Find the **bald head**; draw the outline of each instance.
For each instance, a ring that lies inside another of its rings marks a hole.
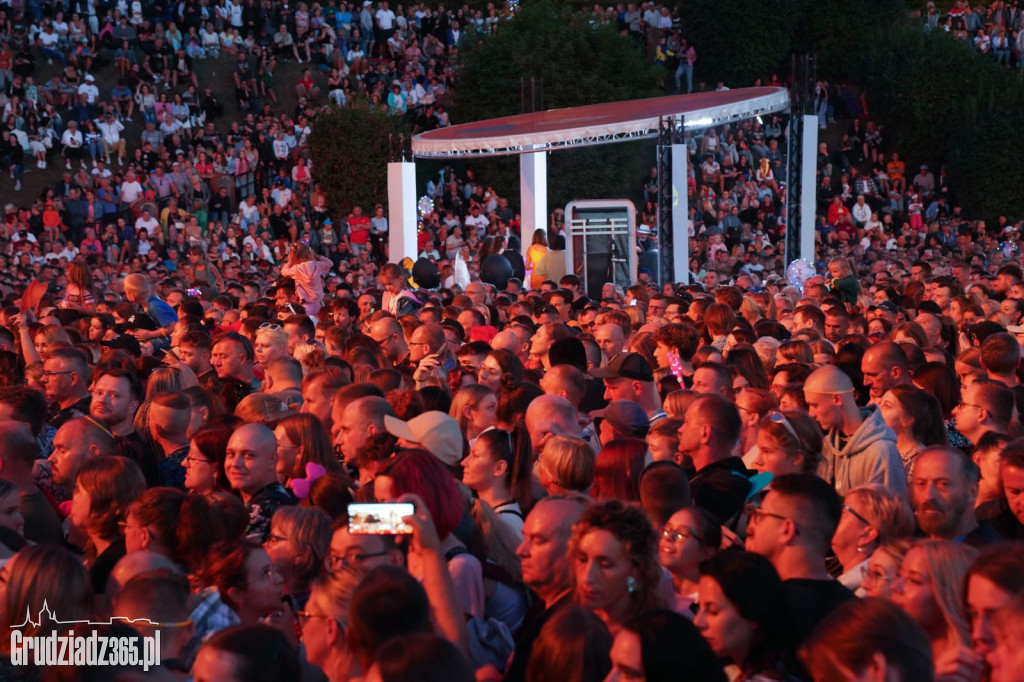
[[[497,349],[505,349],[517,354],[521,348],[522,343],[513,331],[506,330],[496,334],[491,343],[492,348]]]
[[[861,361],[861,369],[865,386],[869,388],[872,402],[877,402],[885,392],[898,385],[909,381],[909,372],[906,354],[899,344],[886,340],[875,344],[867,349]]]
[[[805,393],[830,394],[836,393],[853,395],[854,387],[852,381],[843,371],[832,365],[824,365],[812,373],[805,382],[804,389]]]
[[[531,443],[535,451],[539,451],[550,435],[576,436],[580,430],[576,408],[565,398],[555,395],[543,395],[532,402],[528,408],[525,417],[526,426],[531,438]]]
[[[245,504],[257,492],[266,486],[276,481],[277,443],[273,432],[265,425],[258,423],[250,423],[237,428],[228,441],[225,463],[225,473],[231,487],[240,493]]]
[[[111,572],[107,583],[106,596],[112,600],[117,594],[122,586],[135,577],[148,572],[165,569],[177,572],[181,570],[172,560],[162,554],[145,550],[127,553],[115,565]]]

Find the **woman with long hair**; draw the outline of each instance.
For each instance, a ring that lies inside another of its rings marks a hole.
[[[216,593],[220,600],[231,610],[226,620],[245,625],[253,625],[280,607],[282,595],[282,581],[266,551],[257,543],[247,539],[237,539],[216,545],[208,554],[205,561],[196,574],[198,583],[203,589],[198,596],[204,600]],[[197,626],[197,635],[201,631]]]
[[[595,500],[602,501],[616,499],[627,502],[640,502],[639,479],[644,466],[648,448],[644,440],[632,438],[621,438],[612,440],[603,446],[596,461],[595,475],[592,495]]]
[[[693,609],[697,603],[698,589],[701,574],[700,565],[719,552],[722,536],[720,526],[712,514],[700,508],[681,508],[671,516],[660,532],[659,547],[659,563],[670,573],[677,598],[676,606]]]
[[[533,503],[531,467],[531,451],[529,438],[522,426],[515,431],[492,429],[481,434],[471,446],[469,455],[463,460],[463,483],[477,494],[515,534],[521,542],[523,522]]]
[[[646,682],[675,682],[681,678],[703,682],[726,682],[727,678],[714,652],[690,620],[672,611],[660,609],[645,612],[625,625],[616,636],[610,651],[612,670],[604,682],[626,682],[642,678]]]
[[[91,270],[87,264],[77,261],[72,261],[67,268],[67,284],[64,298],[57,307],[76,310],[83,313],[91,314],[95,312],[96,299]]]
[[[531,244],[527,251],[526,258],[526,269],[531,272],[530,281],[530,289],[539,290],[544,280],[543,275],[533,274],[541,260],[549,250],[546,230],[537,228],[534,232]]]
[[[519,357],[511,351],[506,349],[492,349],[481,363],[478,374],[478,383],[489,388],[497,395],[501,395],[504,386],[522,382],[525,378],[525,368]]]
[[[191,438],[189,452],[183,462],[186,472],[184,487],[193,494],[200,494],[216,490],[226,491],[230,489],[224,471],[227,444],[239,421],[232,416],[208,424],[198,429]]]
[[[18,626],[24,637],[49,636],[52,632],[62,636],[74,626],[55,622],[56,617],[64,621],[87,621],[95,617],[95,596],[87,569],[70,550],[51,544],[39,544],[22,549],[3,566],[4,582],[0,619],[5,633]],[[0,675],[5,679],[31,680],[41,678],[39,669],[12,666],[10,661],[11,651],[11,637],[2,637],[0,641]],[[49,617],[39,620],[37,616],[45,604],[49,611]]]
[[[313,581],[310,587],[310,595],[304,611],[300,611],[298,615],[307,660],[321,670],[330,682],[347,682],[351,677],[354,657],[347,644],[346,634],[349,626],[349,609],[352,596],[364,575],[351,566],[343,566],[337,570],[325,573]]]
[[[102,594],[105,590],[108,577],[116,562],[126,554],[125,538],[121,527],[126,518],[129,505],[142,494],[146,486],[141,470],[132,460],[122,457],[99,456],[88,459],[81,467],[75,482],[70,517],[73,527],[82,537],[82,543],[95,593]]]
[[[667,596],[662,588],[662,574],[658,559],[657,536],[646,515],[639,506],[627,505],[617,499],[596,504],[586,510],[578,523],[574,525],[569,545],[569,556],[573,568],[571,575],[576,603],[596,613],[614,635],[625,623],[647,610],[664,606]]]
[[[816,474],[821,460],[821,452],[823,437],[820,427],[815,420],[804,412],[788,410],[768,412],[760,421],[757,428],[757,440],[758,454],[753,466],[762,472],[767,471],[777,476],[796,473]]]
[[[918,455],[924,448],[934,445],[948,445],[941,408],[935,396],[910,384],[894,386],[879,399],[879,408],[886,425],[894,431],[897,437],[897,447],[904,465],[908,483],[911,479],[915,462]]]
[[[771,562],[764,556],[736,549],[729,549],[716,555],[701,566],[702,576],[699,583],[699,609],[694,621],[716,655],[727,660],[726,673],[730,680],[741,681],[771,679],[791,680],[794,667],[794,625],[783,583]]]
[[[926,391],[938,400],[945,426],[947,440],[952,447],[964,448],[972,445],[957,429],[953,411],[959,405],[961,397],[960,384],[954,367],[942,362],[933,361],[926,363],[917,369],[913,377],[913,382],[915,386]],[[957,363],[964,357],[962,353]]]
[[[449,415],[458,422],[460,429],[472,447],[478,437],[498,424],[496,413],[498,401],[497,393],[487,386],[480,384],[474,384],[459,388],[455,393],[452,399]]]
[[[561,608],[545,623],[531,649],[525,678],[526,682],[589,682],[604,679],[611,669],[609,655],[613,640],[608,628],[597,615],[584,608],[569,605]]]
[[[926,540],[917,543],[904,557],[899,574],[892,587],[894,603],[901,607],[923,628],[929,639],[937,671],[949,666],[953,669],[946,672],[956,672],[958,665],[956,660],[960,652],[971,647],[970,627],[964,608],[964,585],[967,572],[977,555],[977,550],[961,543],[938,540]]]
[[[311,414],[299,413],[287,416],[277,422],[274,428],[274,434],[277,441],[277,468],[278,478],[283,484],[295,478],[306,478],[310,473],[307,469],[308,464],[314,464],[324,468],[328,472],[341,472],[342,468],[322,421]]]
[[[146,490],[129,506],[125,521],[124,533],[126,552],[147,551],[158,553],[168,557],[188,572],[193,573],[199,568],[211,548],[219,542],[230,540],[230,530],[223,517],[204,495],[190,495],[175,488],[158,487]]]
[[[271,559],[281,578],[285,593],[290,595],[296,608],[303,609],[308,599],[310,583],[319,573],[323,567],[331,536],[330,528],[331,520],[322,510],[287,505],[277,510],[271,520],[271,531],[263,547]]]

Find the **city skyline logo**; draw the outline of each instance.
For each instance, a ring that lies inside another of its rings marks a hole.
[[[37,614],[37,620],[33,622],[31,614],[31,607],[26,607],[25,619],[22,623],[8,626],[12,629],[20,629],[31,625],[38,628],[44,621],[44,614],[48,616],[47,621],[62,625],[101,625],[108,626],[117,623],[122,623],[132,625],[138,623],[153,627],[161,627],[161,623],[144,618],[132,619],[124,617],[113,616],[107,621],[76,620],[64,621],[57,618],[55,613],[48,608],[48,600],[44,600],[44,604]]]

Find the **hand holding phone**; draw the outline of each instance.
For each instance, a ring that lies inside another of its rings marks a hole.
[[[381,503],[377,504],[361,503],[348,504],[349,531],[351,534],[366,535],[411,535],[413,531],[412,527],[402,519],[414,514],[414,506],[410,503]]]

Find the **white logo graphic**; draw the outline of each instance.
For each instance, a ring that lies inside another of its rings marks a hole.
[[[54,616],[45,600],[35,620],[31,617],[31,610],[27,607],[24,622],[12,626],[10,649],[12,664],[17,666],[32,663],[38,666],[58,665],[69,666],[142,666],[144,671],[160,663],[160,623],[147,619],[131,619],[120,617],[111,617],[107,622],[84,620],[63,621]],[[73,628],[65,635],[59,635],[55,632],[45,636],[26,637],[21,630],[29,626],[40,627],[45,621],[58,625],[83,626],[83,630],[88,630],[90,626],[108,626],[118,623],[154,629],[152,636],[138,635],[134,636],[114,637],[100,635],[94,630],[86,636],[76,636]],[[142,643],[140,656],[140,638]]]

